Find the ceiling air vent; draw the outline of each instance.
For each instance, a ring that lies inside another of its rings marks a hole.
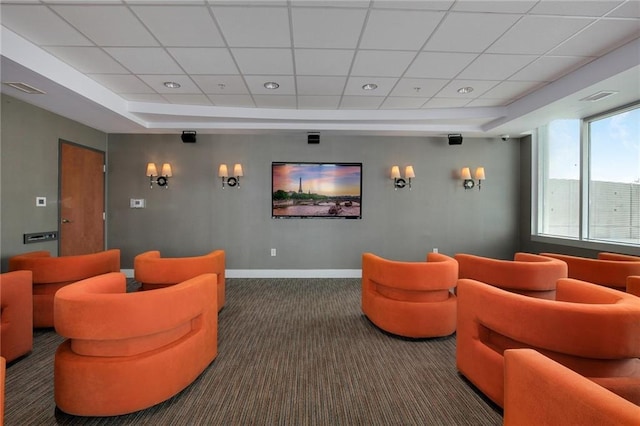
[[[4,84],[9,86],[26,93],[31,94],[46,94],[46,92],[42,90],[36,88],[28,84],[21,82],[4,82]]]
[[[582,101],[593,102],[598,101],[605,98],[618,93],[617,91],[600,91],[598,92],[593,94],[579,100]]]

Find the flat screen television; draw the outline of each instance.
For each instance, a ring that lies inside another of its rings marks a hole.
[[[324,218],[347,219],[361,219],[362,195],[362,163],[322,163],[300,162],[272,162],[272,218]]]

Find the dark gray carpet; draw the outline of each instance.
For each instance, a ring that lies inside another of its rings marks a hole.
[[[363,316],[360,309],[360,279],[227,279],[227,303],[219,317],[219,355],[198,380],[172,399],[146,410],[128,415],[108,418],[71,417],[56,409],[53,397],[53,358],[55,349],[62,339],[52,330],[35,331],[34,352],[11,364],[7,372],[5,422],[7,426],[68,424],[185,425],[501,425],[501,412],[473,389],[457,372],[455,365],[455,337],[419,340],[415,341],[394,337],[380,331]]]

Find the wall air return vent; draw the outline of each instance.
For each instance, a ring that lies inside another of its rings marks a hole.
[[[4,84],[26,93],[31,94],[46,94],[46,92],[42,90],[36,88],[28,84],[21,82],[3,82]]]
[[[582,101],[593,102],[598,101],[605,98],[618,93],[617,91],[600,91],[598,92],[593,94],[579,100]]]

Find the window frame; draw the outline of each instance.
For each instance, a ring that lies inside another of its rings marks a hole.
[[[567,246],[598,251],[606,251],[636,254],[640,248],[640,244],[594,240],[588,238],[589,218],[589,208],[590,160],[590,122],[605,119],[635,109],[640,109],[640,100],[632,103],[579,119],[580,123],[580,151],[579,155],[580,161],[579,227],[578,238],[555,236],[540,234],[543,219],[540,210],[543,197],[543,184],[541,180],[542,175],[547,174],[547,169],[543,163],[543,155],[547,148],[546,141],[541,140],[541,132],[538,128],[532,133],[531,154],[531,222],[530,235],[531,241],[536,242]],[[546,128],[546,124],[541,128]]]

